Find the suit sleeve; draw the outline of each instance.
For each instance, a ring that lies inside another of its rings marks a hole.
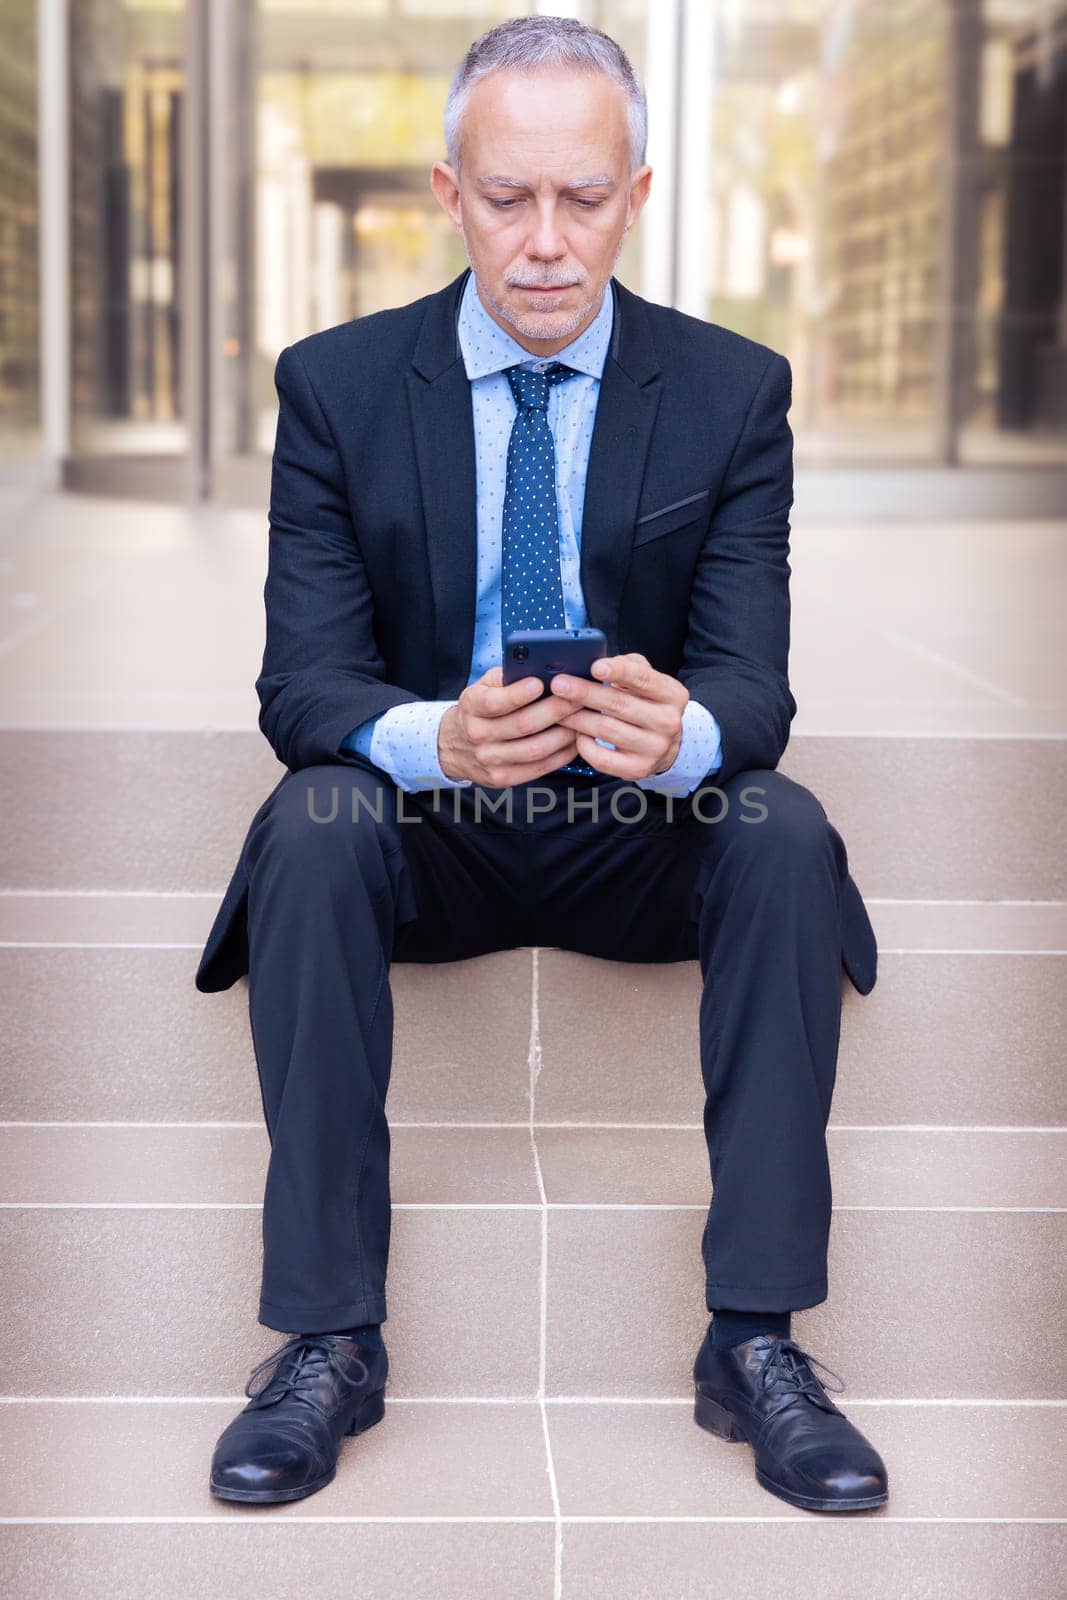
[[[319,763],[359,764],[361,757],[340,744],[353,727],[393,706],[419,700],[416,694],[384,681],[384,664],[374,636],[372,592],[348,508],[340,454],[297,348],[289,346],[278,357],[274,379],[280,401],[270,489],[268,572],[264,588],[266,639],[261,671],[255,685],[260,704],[259,726],[279,758],[292,772]]]
[[[715,778],[719,786],[743,769],[775,769],[785,748],[797,706],[787,681],[790,633],[789,560],[790,510],[793,499],[793,437],[787,418],[791,397],[791,368],[787,359],[774,353],[760,377],[727,469],[693,579],[682,666],[677,677],[717,720],[721,738],[721,763]]]

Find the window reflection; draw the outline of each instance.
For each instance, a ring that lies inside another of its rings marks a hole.
[[[179,262],[180,256],[179,149],[184,83],[185,0],[71,0],[72,381],[72,436],[75,453],[82,455],[140,454],[173,455],[189,448],[181,395]]]
[[[40,361],[39,354],[36,48],[35,6],[32,0],[4,0],[4,24],[0,31],[0,445],[8,456],[26,456],[38,451],[40,439]]]
[[[672,106],[680,174],[697,173],[691,193],[661,170],[650,205],[677,212],[683,259],[673,265],[685,308],[785,352],[794,368],[793,424],[799,464],[1064,464],[1067,442],[1067,0],[682,0],[681,68],[707,55],[705,72],[683,70],[687,97]],[[213,462],[264,465],[273,448],[277,409],[272,372],[280,349],[309,333],[434,291],[461,270],[467,258],[429,189],[429,166],[443,154],[442,109],[453,68],[479,32],[535,4],[529,0],[267,0],[70,0],[71,142],[72,435],[75,456],[185,455],[192,435],[210,437]],[[8,449],[36,448],[39,404],[34,0],[6,0],[0,55],[0,423]],[[210,193],[182,165],[186,52],[199,27],[198,57],[212,65],[211,115],[200,142]],[[617,37],[646,81],[646,29],[661,25],[654,0],[591,0],[566,8]],[[183,347],[207,354],[206,428],[184,414]],[[183,346],[181,269],[193,266],[210,288],[206,315]],[[641,293],[640,243],[648,212],[617,264],[618,277]],[[185,235],[191,221],[207,252],[197,261]]]
[[[708,291],[705,315],[785,352],[794,367],[793,425],[799,462],[1059,461],[1067,454],[1067,282],[1065,278],[1067,103],[1067,5],[1046,0],[723,0],[715,19]]]
[[[453,72],[474,38],[505,18],[538,9],[537,5],[440,0],[237,0],[228,10],[233,89],[226,147],[231,159],[224,212],[230,220],[222,342],[224,455],[269,454],[273,447],[277,403],[272,374],[279,350],[312,331],[411,300],[441,287],[467,265],[461,237],[455,234],[428,186],[430,167],[445,156],[442,123],[446,94]],[[647,0],[579,5],[577,15],[618,39],[641,77]],[[637,266],[638,252],[628,243],[617,268],[624,283]]]

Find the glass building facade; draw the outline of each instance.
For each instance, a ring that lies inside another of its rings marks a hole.
[[[0,30],[0,449],[9,456],[32,457],[40,448],[41,391],[39,258],[37,90],[35,9],[33,0],[5,0],[3,26]]]
[[[625,47],[649,98],[652,195],[616,269],[628,287],[768,343],[791,359],[797,466],[1065,469],[1067,450],[1067,0],[587,0],[567,6],[471,3],[456,0],[54,0],[5,0],[0,59],[0,445],[9,467],[42,454],[42,324],[52,310],[39,252],[59,206],[66,278],[65,357],[47,380],[63,387],[63,477],[120,491],[133,473],[137,485],[262,505],[277,412],[272,375],[279,349],[310,332],[435,290],[465,266],[465,252],[429,189],[429,166],[444,157],[442,115],[449,79],[470,42],[488,26],[525,10],[565,11],[605,29]],[[41,135],[56,103],[63,99],[64,174],[40,184]],[[46,4],[67,45],[60,82],[52,81],[37,35]]]

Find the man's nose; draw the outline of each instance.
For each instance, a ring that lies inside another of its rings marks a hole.
[[[538,209],[536,223],[527,242],[527,253],[541,258],[554,260],[565,254],[567,248],[562,236],[557,214],[554,207]]]

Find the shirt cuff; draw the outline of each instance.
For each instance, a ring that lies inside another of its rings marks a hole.
[[[456,788],[470,786],[472,780],[449,778],[441,769],[438,757],[438,730],[443,716],[457,700],[407,702],[393,707],[355,727],[341,742],[342,747],[363,755],[389,775],[400,789],[409,793],[436,787]]]
[[[722,765],[721,732],[716,719],[703,703],[690,698],[683,712],[680,747],[674,763],[662,772],[632,781],[639,787],[669,793],[677,798],[692,792],[702,780]]]

